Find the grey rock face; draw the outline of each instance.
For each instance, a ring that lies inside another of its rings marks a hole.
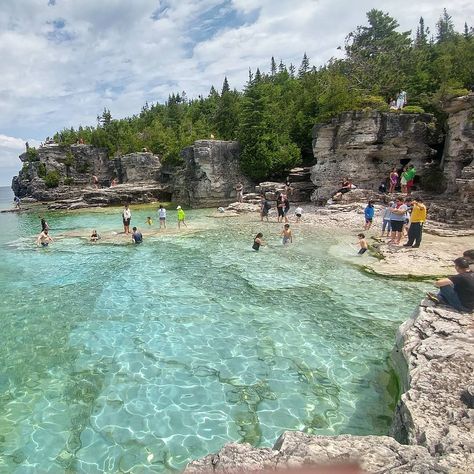
[[[185,167],[176,178],[173,200],[179,202],[198,207],[222,205],[236,200],[235,185],[240,181],[244,186],[244,193],[253,190],[253,184],[241,173],[239,159],[240,147],[238,142],[234,142],[214,140],[197,140],[194,145],[183,150],[182,155],[185,161]]]
[[[434,307],[430,302],[423,302],[412,317],[400,327],[393,357],[402,380],[404,393],[397,407],[391,433],[395,437],[383,436],[313,436],[298,432],[286,432],[277,441],[273,448],[254,448],[247,444],[228,444],[218,453],[190,463],[184,473],[260,471],[341,463],[357,463],[366,473],[407,473],[418,474],[474,472],[474,439],[472,431],[474,426],[474,337],[473,314],[461,314],[443,307]]]
[[[56,201],[54,208],[72,208],[122,203],[127,201],[144,202],[153,199],[169,200],[171,196],[170,183],[160,184],[161,162],[159,157],[148,152],[134,153],[118,157],[113,160],[109,159],[107,150],[87,145],[60,146],[55,144],[44,146],[38,149],[33,161],[26,152],[19,157],[24,164],[18,176],[13,179],[12,188],[16,195],[23,197],[28,196],[40,201]],[[58,187],[48,188],[44,180],[45,174],[56,171],[60,178]],[[112,179],[117,179],[121,184],[109,189]],[[94,182],[97,177],[97,188]]]
[[[355,185],[368,189],[377,189],[381,181],[388,177],[392,168],[400,169],[403,165],[409,163],[414,165],[419,175],[423,174],[424,163],[436,155],[435,147],[440,141],[434,117],[428,114],[405,114],[373,112],[345,112],[328,124],[318,124],[313,129],[313,153],[317,163],[311,169],[311,179],[317,188],[313,195],[313,200],[327,200],[340,187],[339,183],[343,177],[350,177]]]
[[[474,412],[470,395],[474,378],[474,330],[472,314],[462,314],[443,307],[431,307],[427,302],[425,306],[421,306],[414,316],[400,327],[397,338],[396,354],[400,365],[407,367],[406,376],[402,379],[406,389],[397,407],[392,432],[397,438],[408,443],[425,446],[431,454],[439,459],[440,464],[452,470],[457,469],[461,472],[474,472]]]
[[[444,109],[449,114],[447,122],[447,133],[443,155],[443,164],[448,186],[447,192],[455,192],[460,191],[462,195],[463,201],[472,203],[474,199],[474,180],[472,168],[474,163],[474,93],[470,93],[469,95],[455,98],[445,104]]]

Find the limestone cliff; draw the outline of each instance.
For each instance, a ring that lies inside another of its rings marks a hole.
[[[418,474],[474,472],[474,443],[472,434],[474,417],[474,339],[473,314],[465,315],[443,308],[434,307],[425,301],[417,310],[411,319],[400,327],[394,352],[394,358],[405,391],[397,407],[392,430],[392,436],[313,436],[298,432],[285,432],[277,441],[273,448],[254,448],[247,444],[228,444],[219,452],[189,464],[184,473],[226,472],[231,473],[282,469],[286,467],[307,467],[311,464],[357,462],[366,473],[405,473]]]
[[[185,163],[184,167],[176,177],[173,196],[173,200],[188,205],[199,207],[222,205],[236,200],[235,185],[240,182],[244,185],[244,193],[254,189],[252,182],[241,173],[239,159],[240,147],[238,142],[234,142],[214,140],[198,140],[194,145],[183,150],[182,154]]]
[[[342,177],[350,177],[359,188],[377,189],[381,181],[387,178],[392,168],[400,169],[407,163],[413,164],[418,172],[418,177],[423,176],[425,161],[435,157],[441,140],[434,117],[428,114],[383,113],[374,111],[372,112],[348,112],[340,115],[327,124],[317,124],[313,129],[313,152],[316,162],[312,169],[312,180],[317,189],[313,194],[313,200],[318,201],[326,200],[339,188]]]

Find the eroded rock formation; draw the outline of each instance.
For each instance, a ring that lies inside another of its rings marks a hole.
[[[437,147],[441,142],[434,117],[428,114],[383,113],[374,111],[372,112],[348,112],[340,115],[328,124],[317,124],[313,129],[313,153],[317,163],[312,168],[312,180],[317,189],[313,194],[313,200],[322,201],[330,198],[339,187],[342,177],[350,177],[359,188],[377,189],[381,181],[387,178],[392,168],[400,169],[407,163],[413,164],[418,172],[418,177],[422,176],[426,161],[436,157]]]
[[[240,147],[238,142],[234,142],[214,140],[197,140],[194,145],[183,150],[182,155],[185,161],[185,167],[177,175],[174,187],[173,200],[193,206],[200,207],[222,205],[236,200],[235,185],[240,182],[244,185],[244,193],[253,190],[253,184],[241,172],[239,159]]]
[[[372,473],[390,472],[419,474],[438,473],[461,473],[474,472],[474,440],[472,432],[474,425],[474,338],[473,314],[463,314],[440,307],[433,307],[429,302],[423,302],[411,318],[400,327],[394,352],[394,358],[405,391],[397,407],[391,433],[395,437],[383,436],[313,436],[298,432],[286,432],[277,441],[273,448],[254,448],[247,444],[228,443],[220,452],[190,463],[184,473],[225,472],[243,472],[281,469],[287,467],[306,467],[310,464],[346,463],[357,462],[365,472]]]

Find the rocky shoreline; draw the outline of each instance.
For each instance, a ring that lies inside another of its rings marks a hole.
[[[465,473],[474,471],[474,443],[472,432],[474,417],[474,388],[472,376],[474,372],[474,324],[472,314],[461,314],[443,307],[435,307],[425,299],[410,319],[400,326],[392,359],[400,376],[404,391],[396,409],[390,436],[314,436],[299,432],[284,432],[272,448],[255,448],[247,444],[230,443],[224,446],[219,452],[190,463],[184,472],[188,474],[215,472],[241,472],[303,467],[314,465],[357,463],[366,473]]]

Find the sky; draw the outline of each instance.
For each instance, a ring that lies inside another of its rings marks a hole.
[[[248,77],[248,68],[269,71],[270,58],[298,67],[305,52],[314,66],[321,66],[330,58],[341,54],[337,47],[343,46],[345,36],[359,25],[366,24],[366,12],[375,7],[388,13],[400,22],[400,31],[415,30],[421,15],[432,32],[445,6],[453,19],[457,30],[461,31],[466,20],[471,27],[474,22],[474,3],[470,0],[386,0],[127,0],[1,0],[0,11],[0,185],[9,185],[22,166],[17,156],[24,150],[25,140],[34,146],[64,127],[96,124],[96,117],[107,107],[115,119],[139,113],[145,102],[164,102],[170,93],[185,91],[189,99],[208,94],[211,85],[221,89],[224,76],[228,77],[231,88],[241,89]]]

